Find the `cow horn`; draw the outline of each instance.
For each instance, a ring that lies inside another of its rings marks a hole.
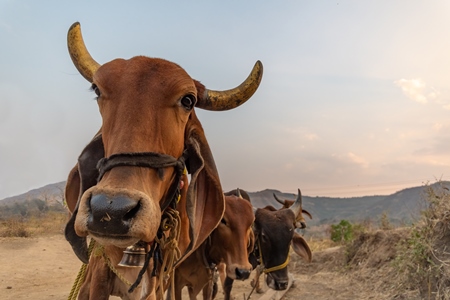
[[[237,188],[237,196],[240,198],[244,198],[242,196],[239,188]]]
[[[199,100],[196,106],[202,109],[216,111],[222,111],[229,110],[235,108],[239,106],[245,102],[254,94],[258,87],[261,81],[263,72],[263,68],[262,63],[258,60],[255,64],[250,74],[245,81],[235,88],[228,90],[223,91],[205,90],[205,96]]]
[[[93,82],[93,77],[95,73],[101,65],[94,60],[89,53],[84,43],[82,36],[79,22],[75,22],[70,28],[68,32],[67,40],[69,52],[72,60],[75,66],[83,77],[90,82]]]
[[[280,200],[276,195],[277,194],[273,193],[273,197],[274,197],[276,201],[283,205],[285,204],[285,201]]]
[[[302,197],[300,189],[298,189],[298,194],[297,198],[293,204],[288,208],[290,209],[294,212],[295,216],[298,216],[300,212],[301,214],[302,208]]]

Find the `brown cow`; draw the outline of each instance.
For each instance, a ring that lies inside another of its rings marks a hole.
[[[74,169],[70,172],[67,182],[65,196],[72,215],[66,227],[65,234],[75,253],[87,265],[86,278],[80,290],[78,299],[109,299],[109,295],[116,295],[126,299],[156,299],[168,285],[172,270],[201,245],[221,221],[225,209],[224,198],[215,164],[201,125],[195,114],[194,106],[204,109],[220,111],[235,108],[250,98],[256,90],[262,77],[262,64],[258,61],[249,77],[239,87],[225,91],[207,90],[201,83],[193,79],[179,66],[166,60],[139,56],[127,60],[119,59],[100,65],[91,56],[84,45],[79,23],[71,25],[68,35],[68,46],[71,57],[80,74],[92,84],[92,90],[96,93],[103,127],[82,152]],[[140,268],[123,267],[118,265],[125,247],[134,247],[145,250],[145,264]],[[94,247],[89,257],[86,236],[92,237]],[[190,184],[185,173],[186,168],[191,175]]]
[[[300,235],[295,232],[298,215],[303,211],[301,206],[302,200],[300,190],[299,194],[293,205],[288,208],[282,208],[278,210],[271,206],[256,209],[255,214],[255,221],[253,226],[253,230],[255,235],[255,245],[254,250],[250,255],[249,259],[256,271],[255,279],[252,284],[261,292],[259,285],[259,277],[261,272],[266,274],[266,282],[269,288],[276,290],[283,290],[287,288],[288,282],[288,276],[287,267],[289,260],[289,251],[291,246],[296,254],[308,261],[312,260],[312,253],[306,241]],[[224,285],[224,293],[230,295],[233,283],[233,279],[227,278]],[[249,199],[248,194],[241,190],[243,197]]]
[[[252,270],[252,266],[248,260],[249,253],[253,250],[254,237],[251,227],[254,220],[254,216],[251,203],[241,197],[231,195],[225,197],[225,212],[221,222],[218,227],[214,230],[206,241],[175,270],[175,300],[181,300],[182,294],[182,289],[187,286],[191,300],[195,300],[199,292],[203,289],[203,299],[213,299],[213,280],[216,267],[220,264],[226,268],[225,272],[227,276],[235,280],[244,280],[248,278]]]
[[[296,227],[302,229],[306,228],[306,223],[305,219],[302,214],[304,214],[308,215],[310,219],[312,219],[312,215],[307,211],[302,208],[301,209],[301,213],[297,215],[296,221]],[[276,201],[283,205],[282,207],[284,208],[288,208],[294,204],[295,200],[291,200],[285,199],[284,201],[278,198],[275,193],[273,193],[273,197],[274,197]],[[300,198],[300,203],[301,207],[303,207],[301,193],[299,188],[298,190],[298,194],[297,199]]]

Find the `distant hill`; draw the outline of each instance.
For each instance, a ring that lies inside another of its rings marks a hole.
[[[45,200],[49,202],[57,202],[62,203],[64,195],[65,180],[64,182],[60,182],[46,185],[40,188],[34,189],[22,194],[15,196],[5,198],[0,201],[0,206],[5,205],[22,204],[26,202],[34,199],[38,199]]]
[[[415,221],[426,204],[425,199],[426,190],[429,186],[420,186],[405,189],[390,195],[384,195],[345,198],[329,197],[315,197],[303,196],[303,208],[312,214],[313,218],[312,220],[307,219],[308,226],[314,226],[324,224],[332,224],[337,223],[344,219],[354,221],[374,220],[379,219],[384,212],[393,224],[408,224]],[[290,193],[285,193],[272,189],[268,189],[258,192],[248,192],[252,202],[255,207],[263,207],[267,205],[271,205],[277,208],[282,207],[273,197],[274,192],[279,199],[288,199],[295,200],[298,195]],[[450,182],[440,182],[430,185],[432,187],[440,184],[450,189]]]
[[[342,219],[353,221],[378,220],[384,212],[393,224],[408,224],[415,221],[426,204],[424,198],[427,186],[420,186],[405,189],[390,195],[383,195],[345,198],[331,197],[310,197],[303,194],[303,208],[311,213],[314,218],[311,220],[307,219],[308,226],[314,226],[339,223]],[[63,201],[63,194],[65,182],[58,182],[15,196],[6,198],[0,201],[0,207],[4,205],[13,206],[15,203],[20,204],[37,199],[45,200],[49,204]],[[248,192],[254,206],[260,208],[267,205],[271,205],[277,208],[282,207],[273,197],[274,192],[280,199],[289,199],[294,200],[297,195],[290,193],[284,193],[278,190],[272,189],[264,189],[266,190],[255,192]],[[440,184],[450,189],[450,182],[440,182],[429,186],[434,186]]]

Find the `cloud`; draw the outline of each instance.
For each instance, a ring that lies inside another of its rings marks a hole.
[[[318,140],[319,138],[317,134],[313,133],[306,133],[304,136],[306,139],[311,141],[314,140]]]
[[[369,167],[369,162],[365,159],[351,152],[349,152],[343,155],[333,154],[332,153],[332,157],[333,157],[339,161],[347,165],[356,165],[361,167],[365,169]]]
[[[432,100],[436,100],[440,94],[435,88],[427,86],[427,85],[420,77],[415,79],[401,79],[394,82],[398,87],[400,87],[404,94],[410,99],[419,103],[425,104]],[[439,103],[442,104],[444,103]]]

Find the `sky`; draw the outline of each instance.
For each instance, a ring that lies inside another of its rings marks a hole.
[[[130,58],[137,55],[163,58],[175,62],[210,89],[225,90],[239,85],[247,76],[258,59],[264,64],[264,74],[260,87],[251,99],[238,108],[225,112],[197,111],[213,153],[225,192],[238,187],[252,192],[271,188],[295,194],[299,187],[304,195],[344,197],[393,193],[404,188],[450,179],[450,2],[409,0],[349,1],[117,1],[68,1],[0,0],[0,199],[65,180],[81,151],[101,126],[101,117],[90,85],[75,69],[67,51],[66,32],[74,22],[79,21],[87,48],[98,63],[105,63],[116,58]]]

